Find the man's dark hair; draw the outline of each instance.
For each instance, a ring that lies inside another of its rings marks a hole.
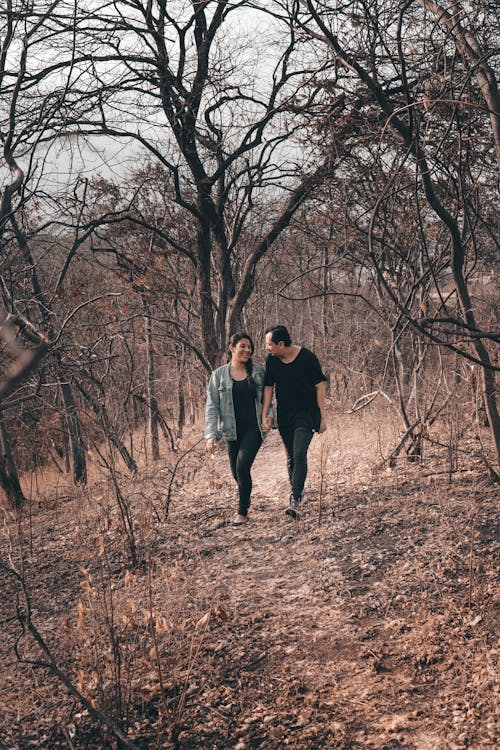
[[[274,344],[278,344],[282,340],[285,346],[291,346],[291,338],[287,328],[282,325],[276,325],[268,328],[265,332],[266,334],[271,333],[271,339]]]

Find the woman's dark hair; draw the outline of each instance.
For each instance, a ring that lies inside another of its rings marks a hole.
[[[252,356],[254,352],[254,344],[250,335],[245,332],[239,332],[230,336],[229,345],[235,347],[240,340],[245,339],[250,342]],[[252,377],[253,367],[253,363],[251,358],[249,358],[246,364],[248,386],[251,394],[255,396],[256,390],[255,382]],[[231,350],[228,351],[229,359],[231,359]]]
[[[268,328],[265,332],[266,334],[271,333],[271,339],[274,344],[278,344],[282,340],[285,346],[291,346],[291,338],[287,328],[282,325],[276,325]]]

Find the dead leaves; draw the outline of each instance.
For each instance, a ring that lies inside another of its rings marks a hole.
[[[204,615],[195,623],[195,631],[206,630],[210,623],[219,621],[226,622],[229,618],[229,617],[225,609],[219,604],[218,604],[204,613]]]

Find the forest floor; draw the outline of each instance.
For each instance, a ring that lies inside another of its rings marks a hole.
[[[27,605],[17,578],[0,569],[0,750],[118,748],[112,723],[104,731],[92,711],[96,709],[127,727],[130,748],[308,750],[323,748],[444,750],[498,747],[498,488],[485,481],[485,472],[465,440],[460,446],[460,471],[449,472],[452,455],[437,448],[419,466],[400,459],[395,469],[379,468],[382,453],[394,436],[382,433],[375,417],[337,416],[325,436],[316,436],[311,444],[306,504],[299,522],[284,515],[288,492],[284,454],[278,435],[273,431],[254,464],[253,502],[247,526],[232,527],[236,495],[222,446],[212,460],[197,446],[178,466],[167,520],[164,516],[165,492],[175,457],[133,479],[120,478],[120,493],[101,478],[79,493],[63,486],[41,489],[19,524],[6,512],[0,547],[0,560],[24,577],[31,607],[31,621],[63,674],[90,703],[85,707],[49,668],[24,662],[49,660],[29,633],[21,634]],[[126,518],[133,518],[138,564],[133,567]]]

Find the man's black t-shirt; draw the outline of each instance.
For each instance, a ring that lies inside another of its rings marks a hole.
[[[266,361],[265,386],[275,386],[277,405],[277,418],[279,427],[298,426],[303,426],[308,429],[319,430],[321,416],[317,401],[316,385],[326,380],[321,368],[319,361],[315,354],[306,348],[302,347],[293,361],[288,363],[283,363],[281,359],[269,354]]]

